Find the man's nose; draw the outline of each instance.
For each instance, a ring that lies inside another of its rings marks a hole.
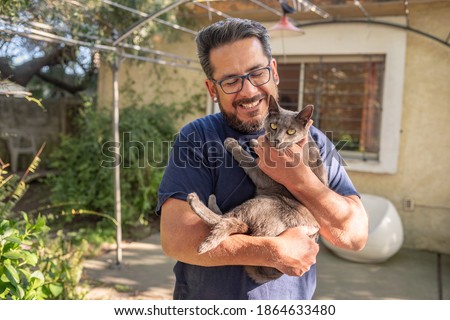
[[[240,93],[243,97],[252,97],[258,92],[258,88],[253,85],[249,80],[247,77],[246,79],[244,79],[243,87]]]

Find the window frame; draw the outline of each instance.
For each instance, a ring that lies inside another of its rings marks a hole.
[[[306,65],[309,64],[325,65],[331,63],[335,64],[344,63],[361,63],[365,65],[372,62],[382,62],[383,69],[382,74],[383,76],[378,84],[380,85],[380,97],[383,97],[382,89],[384,78],[385,60],[385,56],[381,55],[359,55],[329,56],[314,56],[296,57],[299,61],[292,63],[290,62],[286,64],[282,63],[278,63],[278,72],[282,80],[279,87],[280,91],[280,100],[283,96],[281,89],[287,81],[297,84],[298,89],[296,93],[298,100],[297,102],[291,102],[289,106],[286,103],[284,106],[298,111],[308,104],[305,100],[306,91],[305,84],[307,74],[305,74]],[[378,160],[379,154],[379,149],[377,152],[369,151],[362,151],[344,150],[340,148],[345,145],[345,141],[340,141],[335,135],[333,128],[324,128],[319,125],[322,119],[316,112],[313,117],[317,126],[328,135],[330,134],[333,143],[339,145],[339,152],[347,159],[372,160]],[[283,70],[298,71],[298,77],[286,78]],[[316,101],[311,103],[317,107],[321,103]],[[285,88],[285,92],[293,92],[291,88]],[[380,117],[383,110],[382,109],[381,100],[380,103]],[[378,132],[376,139],[379,140],[379,130],[374,130]],[[326,81],[334,82],[334,79],[327,79]],[[292,97],[292,93],[289,95],[286,94],[287,97]],[[370,108],[364,110],[370,113]]]
[[[306,57],[322,56],[375,55],[385,55],[385,69],[382,92],[382,103],[383,111],[381,116],[379,156],[377,160],[367,159],[352,159],[344,152],[340,152],[347,166],[346,170],[376,173],[386,173],[393,174],[397,172],[398,160],[400,149],[400,140],[403,99],[404,77],[406,49],[406,33],[401,30],[393,30],[383,26],[362,24],[321,25],[306,29],[305,36],[286,38],[272,38],[271,42],[273,55],[279,63],[294,63]],[[386,18],[391,22],[401,23],[403,18]]]

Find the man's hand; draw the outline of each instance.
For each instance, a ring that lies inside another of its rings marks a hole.
[[[277,237],[258,237],[241,234],[235,234],[228,237],[217,247],[204,254],[198,254],[197,248],[210,233],[210,228],[192,210],[186,201],[170,198],[164,204],[162,208],[161,225],[161,244],[164,251],[167,255],[175,259],[186,263],[203,266],[243,265],[272,267],[290,275],[301,275],[307,271],[315,261],[319,246],[308,236],[317,233],[315,228],[299,227],[287,230]]]
[[[318,244],[309,236],[317,232],[317,228],[297,227],[286,230],[276,238],[275,242],[274,263],[276,269],[285,274],[293,276],[301,276],[305,273],[316,263],[316,259],[319,249]]]

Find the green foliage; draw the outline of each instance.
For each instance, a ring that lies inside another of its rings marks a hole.
[[[64,90],[72,94],[81,92],[92,94],[91,88],[96,88],[92,84],[96,79],[100,53],[103,60],[111,60],[113,50],[108,48],[118,36],[122,35],[133,25],[143,19],[143,14],[151,14],[172,3],[172,0],[127,0],[115,1],[122,7],[99,0],[67,1],[43,0],[1,0],[0,11],[4,31],[0,31],[0,74],[0,78],[11,77],[14,82],[16,78],[23,79],[21,85],[32,87],[33,94],[39,97],[47,97],[58,94],[58,90]],[[160,47],[162,38],[165,43],[178,40],[184,32],[158,22],[152,21],[141,26],[125,39],[126,44],[153,49]],[[189,28],[198,23],[197,19],[193,19],[191,9],[187,6],[182,5],[159,16],[158,19]],[[146,55],[145,51],[124,47],[125,53]],[[38,37],[41,41],[22,35],[19,31],[26,33],[39,33]],[[53,34],[62,39],[79,41],[78,44],[64,44],[64,41],[56,40]],[[32,58],[35,68],[30,68],[27,64]],[[101,52],[91,46],[103,45]],[[32,77],[38,75],[36,69],[40,73],[39,77]],[[16,66],[12,70],[9,66]]]
[[[82,266],[81,261],[86,243],[74,247],[73,242],[60,234],[54,240],[48,237],[50,229],[43,216],[38,215],[34,220],[23,211],[19,217],[12,210],[17,201],[24,196],[26,190],[25,175],[20,178],[15,175],[9,175],[5,168],[9,166],[0,161],[0,300],[11,299],[15,300],[22,299],[74,299],[82,297],[77,288],[81,275]],[[26,172],[35,171],[40,157],[36,156]]]
[[[63,136],[59,147],[50,155],[49,162],[49,167],[57,170],[58,174],[51,176],[47,179],[47,183],[51,186],[51,199],[54,204],[58,205],[70,203],[70,207],[77,209],[85,208],[87,204],[95,203],[89,209],[97,211],[101,208],[105,208],[111,204],[110,195],[105,185],[112,186],[112,181],[111,170],[100,167],[101,157],[101,147],[107,141],[110,134],[107,129],[109,121],[108,116],[102,113],[97,113],[91,109],[81,110],[80,116],[76,119],[79,132],[76,136]]]
[[[18,12],[26,8],[27,5],[29,5],[29,1],[27,0],[3,0],[1,1],[0,10],[0,14],[3,15],[13,17],[17,16]]]
[[[80,115],[78,126],[80,131],[76,135],[63,137],[61,145],[50,157],[50,166],[58,172],[49,178],[48,182],[51,187],[52,201],[55,205],[66,204],[69,212],[73,209],[77,213],[84,213],[98,212],[97,216],[106,215],[112,218],[114,210],[113,181],[113,176],[115,145],[111,138],[111,115],[105,111],[95,111],[90,108],[85,108]],[[181,113],[172,106],[153,103],[140,108],[130,107],[122,109],[120,113],[120,165],[121,171],[122,219],[125,229],[129,226],[141,225],[147,223],[148,215],[154,211],[157,201],[157,191],[169,154],[176,129],[175,122],[176,114]],[[111,227],[115,226],[110,222]]]
[[[47,0],[1,0],[0,13],[7,18],[17,18],[14,22],[20,25],[29,25],[29,22],[41,23],[53,28],[52,31],[61,36],[70,36],[95,43],[100,38],[107,44],[105,40],[111,39],[114,34],[121,35],[133,24],[143,19],[142,15],[125,10],[116,6],[107,4],[100,0],[85,0],[80,4],[74,2]],[[128,42],[138,45],[144,43],[148,44],[152,42],[152,36],[163,34],[166,41],[179,34],[179,31],[161,24],[152,22],[142,26],[129,37]],[[116,2],[132,10],[151,14],[172,3],[172,0],[124,0]],[[188,27],[194,26],[196,22],[186,6],[180,6],[158,17],[172,23]]]
[[[39,240],[41,234],[48,230],[46,226],[45,221],[42,217],[38,217],[34,223],[30,222],[27,215],[23,213],[23,220],[18,222],[7,220],[1,220],[0,225],[0,299],[36,299],[42,297],[42,291],[46,280],[42,271],[38,269],[34,270],[39,261],[39,251],[42,246],[42,242],[32,240]]]
[[[43,250],[43,257],[40,265],[42,272],[48,276],[48,280],[42,288],[42,296],[46,299],[79,299],[84,296],[78,289],[78,285],[81,279],[83,267],[82,262],[84,255],[88,248],[88,242],[84,239],[77,239],[76,233],[66,234],[63,230],[59,230],[54,238],[48,242],[46,246]]]
[[[61,230],[56,238],[50,241],[47,236],[50,229],[43,217],[39,216],[35,221],[31,221],[26,213],[23,213],[23,220],[16,221],[6,220],[1,220],[0,227],[0,299],[77,299],[83,297],[76,287],[81,279],[83,254],[87,245],[85,241],[79,246],[74,246],[71,240],[61,236]]]

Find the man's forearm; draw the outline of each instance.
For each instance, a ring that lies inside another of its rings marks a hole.
[[[298,276],[307,271],[316,261],[318,246],[301,227],[287,230],[277,237],[257,237],[239,234],[232,235],[226,238],[218,247],[203,254],[198,254],[197,249],[200,244],[209,234],[210,230],[208,226],[192,212],[188,204],[184,201],[173,199],[168,199],[162,208],[161,225],[161,244],[165,253],[175,259],[190,264],[202,266],[247,265],[273,267],[286,274]]]
[[[366,212],[358,196],[341,196],[321,183],[311,170],[303,176],[303,184],[289,185],[288,188],[293,195],[306,206],[315,217],[321,227],[321,235],[336,246],[353,250],[361,250],[364,246],[367,240],[368,228],[368,221]]]
[[[252,265],[271,266],[273,263],[270,258],[272,255],[271,250],[270,240],[264,237],[253,237],[246,235],[236,234],[225,239],[218,247],[203,254],[198,254],[197,249],[200,244],[210,234],[210,229],[203,221],[190,211],[190,207],[186,202],[174,199],[169,199],[162,209],[161,224],[161,241],[163,249],[167,254],[175,259],[186,263],[203,266],[244,265]],[[176,214],[176,217],[171,217],[172,214]],[[262,259],[263,255],[268,258]]]

